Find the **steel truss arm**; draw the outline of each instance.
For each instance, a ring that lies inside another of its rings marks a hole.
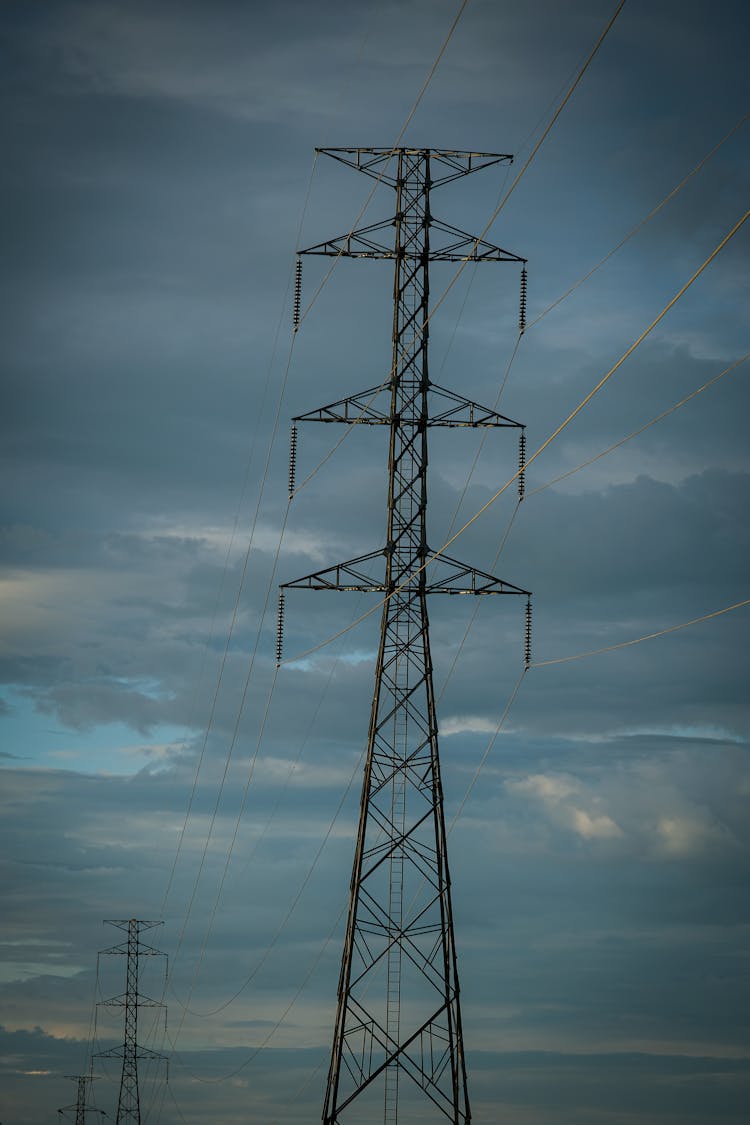
[[[99,1002],[102,1006],[120,1007],[125,1006],[127,998],[127,992],[119,995]],[[157,1001],[139,992],[138,997],[138,1001],[139,1007],[147,1006],[154,1007],[167,1008],[166,1004],[160,1001]]]
[[[99,1052],[94,1056],[97,1058],[124,1058],[124,1057],[155,1060],[162,1061],[168,1064],[168,1060],[165,1055],[154,1051],[139,1044],[132,1051],[122,1044],[112,1048]],[[139,999],[139,1006],[141,1006]]]
[[[428,397],[450,404],[439,413],[433,414],[425,420],[425,426],[485,428],[500,427],[524,428],[523,423],[516,422],[493,410],[435,384],[428,384]],[[390,425],[393,420],[390,414],[378,409],[373,403],[379,394],[390,390],[389,384],[385,383],[293,418],[294,423],[305,421],[330,422],[370,425]]]
[[[438,576],[426,582],[425,592],[455,595],[512,594],[530,597],[530,592],[453,558],[441,554],[430,560],[428,550],[426,560],[426,569],[430,576],[437,570]],[[384,579],[379,581],[360,570],[362,564],[377,558],[386,558],[388,551],[384,548],[312,573],[295,580],[282,584],[281,589],[302,589],[381,593],[390,592]],[[469,580],[466,586],[457,585],[462,580]],[[401,584],[412,585],[408,580]]]
[[[503,154],[426,148],[401,150],[405,155],[429,157],[432,173],[436,167],[445,170],[443,175],[431,176],[430,187],[434,188],[472,173],[499,163],[511,164],[514,157],[510,154]],[[390,186],[396,186],[397,177],[386,171],[389,161],[398,154],[395,149],[389,148],[337,148],[316,148],[316,153],[327,155]]]
[[[453,237],[454,241],[442,246],[431,246],[430,261],[512,261],[522,263],[525,259],[511,252],[472,235],[440,220],[431,220],[431,232],[436,230]]]
[[[377,241],[372,236],[380,231],[392,229],[396,224],[397,216],[346,233],[299,251],[299,255],[318,255],[340,257],[393,260],[397,257],[408,260],[421,262],[425,254],[417,242],[412,249],[405,246],[398,247]],[[429,261],[460,262],[499,261],[524,263],[526,259],[441,221],[431,218],[429,222],[431,232],[438,231],[453,239],[441,246],[432,244],[429,251]]]
[[[360,564],[385,556],[385,551],[381,549],[307,575],[281,585],[280,589],[309,589],[318,590],[327,589],[341,591],[374,592],[386,592],[384,580],[378,583],[359,569]],[[343,581],[346,577],[355,581]]]
[[[426,421],[427,426],[486,428],[495,427],[510,427],[523,429],[524,425],[449,390],[432,383],[429,389],[430,396],[449,404],[441,413],[433,414]]]
[[[389,383],[380,386],[371,388],[357,394],[342,399],[313,411],[294,417],[293,422],[309,421],[328,422],[341,422],[349,424],[380,425],[391,424],[390,410],[387,414],[376,408],[373,403],[378,394],[389,390]]]
[[[432,571],[433,566],[440,570],[448,570],[443,576],[427,582],[426,593],[467,594],[510,594],[530,596],[530,592],[453,558],[441,554],[428,564],[428,576]],[[470,585],[462,587],[453,584],[467,578]]]

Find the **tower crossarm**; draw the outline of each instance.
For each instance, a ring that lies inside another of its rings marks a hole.
[[[408,157],[429,158],[431,171],[430,187],[435,188],[472,173],[500,163],[509,164],[513,162],[513,155],[471,151],[424,148],[415,149],[405,148],[400,150],[386,147],[376,148],[359,148],[345,147],[323,148],[317,147],[316,153],[330,156],[344,164],[390,186],[396,186],[398,176],[388,171],[388,163],[401,153]]]
[[[324,256],[391,260],[396,259],[418,262],[423,261],[425,255],[419,241],[396,247],[377,240],[373,236],[381,231],[390,230],[396,225],[398,215],[370,225],[347,232],[297,252],[301,255],[320,255]],[[439,220],[430,217],[429,224],[432,232],[437,231],[451,239],[430,246],[429,261],[457,262],[494,261],[525,263],[525,259],[505,249]]]
[[[127,992],[120,995],[106,999],[98,1002],[103,1006],[112,1007],[125,1006],[128,1000]],[[138,996],[138,1003],[139,1007],[166,1007],[165,1003],[147,997],[139,991]]]
[[[160,956],[164,957],[168,956],[164,952],[138,941],[138,952],[139,956]],[[101,951],[100,956],[116,954],[127,955],[128,951],[128,943],[124,942],[120,944]]]
[[[492,409],[470,400],[454,392],[431,383],[428,388],[428,398],[431,404],[443,407],[437,413],[431,412],[425,421],[426,426],[477,428],[505,427],[523,429],[525,424],[513,420]],[[378,396],[389,391],[389,382],[385,383],[292,418],[294,423],[311,421],[318,422],[370,425],[389,425],[392,420],[390,410],[379,409],[374,403]]]
[[[414,571],[412,578],[401,578],[398,589],[417,585],[420,576],[424,570],[427,576],[424,585],[425,593],[442,593],[456,595],[512,594],[529,597],[530,592],[474,567],[442,554],[436,554],[431,558],[428,549],[424,565]],[[281,589],[335,590],[340,592],[395,593],[395,588],[389,589],[384,576],[380,579],[370,576],[361,569],[363,564],[378,558],[387,558],[387,548],[375,551],[309,574],[281,585]],[[465,579],[467,584],[459,585]]]
[[[122,1059],[128,1057],[148,1059],[166,1062],[166,1057],[164,1054],[154,1051],[139,1044],[131,1052],[123,1043],[118,1046],[96,1053],[95,1058],[118,1058]]]

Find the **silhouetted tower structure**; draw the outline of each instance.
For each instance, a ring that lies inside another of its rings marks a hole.
[[[430,262],[525,262],[520,257],[431,217],[430,191],[484,167],[512,161],[508,155],[429,149],[336,148],[318,150],[396,189],[396,216],[303,250],[302,254],[395,261],[391,372],[383,384],[293,419],[292,466],[296,455],[296,422],[311,421],[387,426],[389,433],[387,538],[385,547],[285,584],[280,595],[279,661],[284,588],[299,588],[380,592],[384,599],[359,822],[339,986],[335,1032],[323,1114],[324,1124],[444,1120],[463,1125],[470,1120],[463,1042],[427,608],[427,594],[513,594],[529,598],[529,592],[443,554],[432,559],[427,537],[427,431],[432,427],[512,427],[523,433],[520,424],[431,382],[428,375],[429,271]],[[294,323],[299,324],[299,274],[297,270]],[[381,576],[369,574],[375,559],[385,562]],[[393,230],[393,242],[383,243],[380,235]]]
[[[124,993],[102,1002],[103,1006],[124,1008],[124,1040],[122,1044],[105,1052],[100,1052],[96,1057],[122,1058],[122,1068],[116,1119],[116,1125],[140,1125],[141,1117],[138,1075],[138,1059],[165,1061],[165,1056],[138,1044],[138,1012],[141,1007],[155,1007],[166,1008],[164,1004],[144,996],[139,990],[139,963],[142,956],[167,956],[162,952],[140,941],[140,933],[161,925],[161,921],[130,920],[104,920],[108,923],[126,932],[127,937],[124,942],[102,951],[102,955],[126,955],[126,985]]]
[[[86,1125],[86,1113],[96,1113],[102,1116],[106,1116],[105,1111],[87,1105],[87,1094],[93,1079],[91,1075],[64,1076],[77,1083],[77,1099],[75,1103],[58,1109],[58,1114],[75,1122],[75,1125]]]

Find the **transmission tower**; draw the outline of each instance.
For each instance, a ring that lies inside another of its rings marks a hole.
[[[77,1099],[75,1103],[58,1109],[58,1114],[71,1120],[75,1120],[75,1125],[85,1125],[87,1113],[96,1113],[106,1117],[106,1111],[87,1106],[87,1093],[93,1079],[90,1075],[64,1076],[77,1083]]]
[[[387,426],[389,432],[387,541],[383,548],[283,585],[280,595],[278,657],[280,661],[285,588],[380,592],[384,601],[333,1044],[323,1115],[325,1125],[355,1122],[442,1121],[465,1125],[470,1119],[463,1042],[427,608],[427,594],[511,594],[527,598],[527,664],[529,659],[530,593],[446,555],[433,556],[427,541],[427,431],[432,427],[515,427],[521,437],[519,496],[523,496],[523,426],[428,380],[429,262],[525,262],[522,258],[432,217],[430,191],[490,165],[511,162],[507,155],[428,149],[335,148],[318,150],[396,190],[396,216],[305,249],[299,253],[395,261],[391,372],[383,384],[293,419],[290,491],[293,495],[297,422],[310,421]],[[300,271],[298,267],[294,311],[295,330],[299,323]],[[525,268],[522,274],[521,330],[525,312]],[[369,573],[376,559],[385,563],[380,576]],[[386,244],[380,237],[392,229],[396,236]]]
[[[103,951],[101,955],[126,955],[126,985],[124,993],[102,1002],[103,1006],[124,1008],[124,1043],[107,1051],[101,1052],[96,1057],[122,1058],[122,1068],[116,1119],[116,1125],[141,1125],[138,1073],[138,1059],[165,1061],[165,1056],[138,1044],[138,1010],[143,1007],[166,1008],[161,1002],[150,999],[139,992],[139,963],[142,956],[167,956],[160,951],[140,941],[140,933],[162,924],[160,921],[131,920],[104,920],[127,933],[126,941]]]

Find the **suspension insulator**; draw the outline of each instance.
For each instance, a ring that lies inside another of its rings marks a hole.
[[[525,475],[526,453],[526,440],[525,429],[522,428],[519,435],[519,474],[517,479],[518,485],[518,492],[519,502],[524,499],[525,491]]]
[[[525,615],[524,655],[524,659],[525,667],[528,668],[531,663],[531,625],[532,611],[530,597],[527,601]]]
[[[293,310],[293,328],[296,333],[300,322],[301,300],[302,266],[301,258],[297,256],[295,271],[294,297]]]
[[[523,266],[521,271],[520,294],[519,324],[520,334],[524,333],[526,326],[527,285],[527,271],[526,266]]]
[[[282,660],[283,640],[284,612],[284,594],[281,590],[279,594],[277,625],[276,654],[276,667],[279,668]]]
[[[294,495],[295,488],[296,468],[297,438],[297,427],[293,425],[290,432],[289,472],[289,500],[291,501]]]

